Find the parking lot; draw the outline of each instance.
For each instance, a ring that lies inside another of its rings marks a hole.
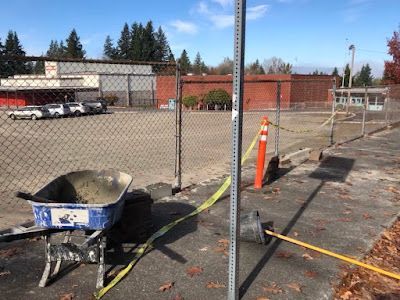
[[[30,207],[23,201],[12,196],[18,190],[33,192],[53,178],[74,170],[112,168],[134,175],[133,188],[142,187],[155,182],[174,183],[176,142],[175,113],[166,111],[129,111],[119,110],[107,114],[91,115],[74,118],[46,119],[42,120],[10,120],[2,111],[0,119],[0,207],[2,212],[0,216],[0,227],[6,227],[31,218]],[[229,171],[231,133],[230,124],[231,112],[198,112],[184,111],[182,118],[182,179],[185,186],[225,174]],[[281,112],[281,126],[303,131],[303,133],[293,133],[280,130],[280,154],[286,153],[304,147],[316,148],[328,145],[329,141],[330,125],[318,128],[330,116],[330,112]],[[258,131],[261,117],[268,114],[274,122],[275,111],[268,112],[248,112],[244,113],[243,146],[245,149]],[[360,121],[351,121],[335,124],[335,141],[359,135],[361,131]],[[267,149],[270,154],[274,151],[275,130],[271,127]],[[379,122],[371,125],[371,129],[383,125]],[[307,129],[318,129],[314,132],[307,132]]]

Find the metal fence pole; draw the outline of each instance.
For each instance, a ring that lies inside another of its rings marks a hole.
[[[182,152],[182,92],[183,82],[181,79],[181,71],[179,63],[177,63],[176,68],[176,88],[175,111],[175,124],[176,122],[175,131],[176,142],[175,145],[175,177],[174,190],[179,191],[182,186],[182,165],[181,161],[182,157],[181,158]]]
[[[336,80],[334,77],[332,87],[332,116],[335,112],[336,98]],[[334,131],[335,117],[332,117],[331,122],[330,133],[330,139],[329,141],[330,145],[333,145],[334,141]]]
[[[228,283],[228,300],[234,300],[239,299],[239,249],[240,223],[240,196],[241,174],[242,135],[243,107],[243,93],[244,71],[245,32],[246,14],[246,0],[235,0],[234,55],[233,78],[232,109],[232,150],[231,175],[230,204],[230,229],[229,260]]]
[[[368,88],[369,87],[365,86],[365,91],[364,102],[363,109],[362,126],[361,135],[364,136],[365,134],[365,129],[366,115],[368,99]]]
[[[385,99],[384,105],[385,113],[385,122],[386,126],[389,126],[389,122],[388,113],[389,109],[388,109],[390,101],[390,98],[388,97],[386,98]]]
[[[127,82],[126,87],[126,106],[129,107],[130,105],[130,76],[128,73],[126,77]]]
[[[275,122],[277,126],[276,128],[275,126],[275,156],[278,156],[279,154],[280,129],[279,127],[280,123],[280,112],[281,92],[281,81],[278,81],[277,84],[277,90],[276,107],[276,111]]]

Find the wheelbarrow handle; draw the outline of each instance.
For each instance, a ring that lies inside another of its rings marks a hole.
[[[17,197],[25,200],[29,200],[42,203],[55,203],[56,201],[48,199],[41,197],[36,196],[29,193],[24,193],[26,192],[17,191],[15,195]]]

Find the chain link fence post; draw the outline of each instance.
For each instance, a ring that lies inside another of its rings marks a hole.
[[[277,90],[276,107],[275,124],[277,125],[275,129],[275,156],[277,157],[279,154],[279,147],[280,131],[280,127],[279,129],[280,123],[280,113],[281,93],[281,81],[278,81],[277,84]]]
[[[365,131],[366,113],[368,105],[368,88],[369,87],[365,86],[365,90],[364,101],[363,108],[362,125],[361,136],[363,136],[365,135]]]
[[[175,176],[174,191],[180,191],[182,184],[182,125],[182,94],[183,82],[181,79],[181,71],[179,62],[176,66],[176,88],[175,111],[175,135],[176,139],[175,150]]]
[[[332,106],[331,110],[332,116],[331,123],[329,139],[329,144],[332,145],[333,145],[334,141],[334,132],[335,118],[333,115],[335,113],[336,97],[336,79],[335,77],[332,81]]]
[[[385,123],[387,127],[389,124],[388,113],[389,99],[391,98],[387,97],[386,97],[384,102],[385,118]]]

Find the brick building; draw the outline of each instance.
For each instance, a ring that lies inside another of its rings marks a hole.
[[[299,106],[306,107],[308,106],[323,107],[333,100],[328,90],[332,88],[332,76],[326,75],[308,75],[286,74],[269,74],[265,75],[246,75],[244,86],[244,110],[256,110],[272,108],[276,106],[278,80],[281,81],[281,108],[289,108]],[[201,100],[210,90],[217,89],[225,89],[230,95],[232,92],[232,75],[207,75],[203,76],[182,76],[183,83],[182,92],[183,97],[192,95],[196,96]],[[159,105],[166,105],[169,99],[174,99],[176,91],[175,77],[171,76],[157,76],[156,91],[156,95]]]

